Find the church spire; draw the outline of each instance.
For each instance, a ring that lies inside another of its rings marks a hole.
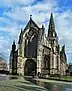
[[[49,23],[48,36],[49,37],[57,37],[57,35],[55,31],[55,26],[53,16],[52,12],[51,14]]]
[[[15,40],[13,40],[13,45],[15,45]]]
[[[62,52],[65,52],[65,43],[62,47]]]
[[[12,51],[15,51],[16,47],[15,42],[15,40],[13,40],[12,49]]]

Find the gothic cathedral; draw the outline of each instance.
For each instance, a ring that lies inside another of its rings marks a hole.
[[[51,14],[49,24],[48,33],[46,37],[45,34],[45,29],[43,25],[42,26],[41,28],[33,21],[31,16],[30,15],[30,19],[29,21],[24,29],[21,29],[20,36],[19,34],[18,47],[16,51],[16,48],[15,41],[13,41],[12,49],[10,53],[10,72],[11,74],[26,75],[24,76],[28,75],[31,76],[34,71],[35,75],[39,74],[44,75],[49,75],[56,74],[65,75],[65,74],[67,67],[67,60],[65,52],[65,46],[64,44],[60,50],[60,46],[58,42],[58,38],[57,34],[55,30],[55,26],[53,16],[51,12]]]

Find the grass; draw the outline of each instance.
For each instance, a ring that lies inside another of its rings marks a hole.
[[[33,83],[31,83],[31,82],[24,79],[23,78],[23,77],[16,76],[12,76],[10,77],[15,77],[16,78],[17,77],[19,79],[5,80],[0,81],[0,91],[48,91],[46,88],[42,87],[39,86]],[[50,80],[50,81],[46,79],[36,79],[40,81],[50,83],[48,82],[53,83],[61,83],[62,85],[63,81],[59,82],[57,82],[53,81],[55,80]],[[60,77],[60,79],[72,81],[72,76],[65,76],[67,77],[64,76],[62,77]],[[54,79],[59,79],[59,77],[51,77]],[[22,79],[21,80],[21,78],[22,78]],[[65,82],[64,83],[65,85]],[[67,84],[68,84],[68,83],[67,82]],[[69,82],[69,84],[70,84],[70,83]]]
[[[59,77],[48,77],[54,79],[58,79],[63,80],[72,81],[72,76],[63,76]]]
[[[15,79],[11,80],[6,80],[0,81],[0,91],[49,91],[44,88],[36,85],[30,82],[25,80],[26,79],[18,79],[14,80]]]

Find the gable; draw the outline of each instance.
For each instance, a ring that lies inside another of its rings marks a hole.
[[[29,35],[31,35],[32,36],[35,32],[37,35],[40,29],[34,21],[30,18],[30,19],[25,28],[23,32],[23,38],[24,38]]]
[[[31,26],[32,27],[36,29],[37,30],[39,30],[39,28],[37,24],[30,18],[30,19],[26,26],[24,30],[24,33],[28,28],[29,30]]]

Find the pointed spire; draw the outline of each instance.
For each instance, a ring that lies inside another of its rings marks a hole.
[[[62,52],[65,52],[65,43],[62,47]]]
[[[56,38],[55,26],[53,16],[52,12],[51,14],[49,23],[48,36],[48,37],[52,37],[55,36]]]
[[[54,23],[53,14],[51,12],[50,20],[50,24],[54,26],[55,26]]]
[[[15,51],[16,47],[15,43],[15,39],[14,41],[13,39],[12,50]]]
[[[13,45],[15,45],[15,40],[13,40]]]

